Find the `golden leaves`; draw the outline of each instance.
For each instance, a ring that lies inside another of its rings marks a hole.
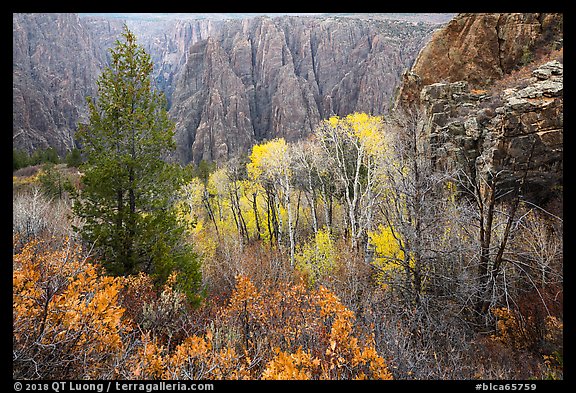
[[[382,154],[386,149],[386,142],[382,131],[384,118],[380,116],[372,116],[365,113],[354,112],[343,118],[334,116],[324,121],[327,126],[345,135],[350,138],[357,140],[362,149],[373,155]]]
[[[97,371],[106,357],[122,348],[121,332],[123,328],[121,319],[125,310],[118,305],[118,296],[121,286],[120,280],[110,277],[100,277],[96,267],[82,258],[80,247],[65,241],[60,247],[54,247],[49,240],[35,240],[27,244],[13,256],[14,266],[13,274],[14,350],[18,353],[31,353],[36,362],[44,362],[44,356],[61,357],[58,361],[67,370],[66,359],[81,359],[85,362],[92,362],[91,368]]]
[[[497,341],[513,349],[520,350],[530,347],[534,341],[534,334],[529,328],[535,324],[535,318],[531,315],[524,318],[516,311],[505,307],[491,309],[492,314],[497,318],[496,325],[496,333],[490,336],[492,340]],[[563,328],[563,322],[556,317],[549,315],[545,318],[538,334],[539,339],[548,341],[550,343],[557,343],[562,340]]]
[[[250,163],[247,164],[247,169],[249,176],[253,179],[258,179],[263,176],[266,177],[271,177],[278,176],[289,170],[288,166],[286,164],[289,160],[288,149],[288,145],[283,138],[279,138],[260,144],[254,145],[250,157]]]
[[[150,277],[144,274],[123,278],[116,278],[100,275],[97,266],[82,259],[79,247],[71,246],[53,249],[41,242],[27,244],[14,257],[14,333],[15,351],[36,354],[38,362],[49,357],[38,348],[56,348],[57,357],[70,359],[67,364],[63,362],[59,377],[100,377],[105,374],[124,378],[147,379],[314,379],[391,378],[383,358],[379,356],[372,342],[355,335],[355,316],[333,292],[322,286],[316,289],[309,289],[302,280],[298,283],[281,282],[259,288],[246,276],[237,275],[235,287],[228,301],[210,314],[209,324],[195,326],[196,332],[187,336],[163,335],[163,330],[147,329],[142,322],[152,307],[166,307],[181,314],[185,308],[176,307],[181,295],[173,286],[177,276],[171,276],[162,288],[154,289]]]
[[[525,340],[526,332],[514,314],[513,311],[505,307],[491,309],[492,314],[497,317],[497,334],[490,336],[495,340],[499,341],[513,348],[519,349],[526,344],[526,338]]]
[[[248,378],[249,374],[247,370],[247,359],[238,356],[235,349],[230,347],[220,348],[216,348],[213,344],[213,334],[206,334],[204,337],[192,336],[188,338],[176,348],[174,352],[167,357],[166,362],[166,370],[163,376],[167,379],[241,379]]]
[[[328,229],[321,229],[315,234],[313,239],[299,247],[295,256],[296,266],[302,272],[307,275],[309,283],[313,285],[320,279],[333,271],[336,266],[336,248],[332,237]]]
[[[165,361],[162,355],[163,348],[156,343],[150,336],[149,332],[141,334],[141,344],[135,355],[130,358],[127,362],[135,379],[161,379],[165,371]]]
[[[399,272],[403,271],[406,258],[404,250],[404,241],[396,231],[391,226],[385,226],[380,224],[376,231],[368,231],[369,243],[375,248],[375,257],[372,263],[378,270],[376,277],[377,282],[384,288],[387,288],[387,283],[395,277]],[[408,262],[410,268],[414,268],[415,260],[411,256]]]

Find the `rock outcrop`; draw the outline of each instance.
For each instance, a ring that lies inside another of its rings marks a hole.
[[[438,82],[447,82],[466,81],[474,88],[485,88],[517,68],[528,64],[534,57],[535,52],[542,47],[562,47],[563,21],[562,14],[530,13],[464,13],[456,16],[441,29],[437,30],[418,56],[411,70],[405,74],[398,100],[405,101],[417,100],[419,92],[423,86]]]
[[[513,188],[519,180],[525,177],[527,192],[534,200],[542,200],[550,190],[550,186],[562,184],[563,124],[563,65],[557,61],[551,61],[535,69],[530,77],[520,81],[519,87],[506,89],[502,95],[490,96],[486,91],[470,89],[468,82],[438,83],[425,86],[422,91],[421,98],[427,114],[430,139],[434,154],[434,160],[440,165],[467,168],[468,172],[484,177],[495,176],[502,193]]]
[[[472,176],[494,179],[501,195],[515,188],[524,181],[524,198],[539,202],[546,200],[563,181],[563,64],[557,60],[545,62],[537,66],[530,62],[545,45],[548,50],[552,44],[557,48],[562,45],[562,20],[557,15],[537,14],[464,14],[457,17],[434,35],[419,56],[412,69],[403,76],[404,83],[396,104],[400,106],[418,108],[424,112],[434,160],[439,167],[464,169]],[[512,76],[511,71],[524,69],[533,68],[532,73],[518,72]],[[504,77],[508,77],[506,84],[494,85]]]

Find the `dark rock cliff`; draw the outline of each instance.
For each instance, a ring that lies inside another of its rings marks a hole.
[[[517,87],[507,89],[499,96],[490,95],[484,90],[471,90],[467,82],[437,83],[425,86],[420,95],[428,118],[427,125],[435,161],[444,167],[455,166],[482,178],[494,177],[502,194],[516,186],[519,180],[525,178],[525,195],[531,199],[541,201],[547,198],[554,187],[562,184],[563,162],[563,65],[557,61],[550,61],[535,69],[530,76],[522,79]]]
[[[13,14],[13,147],[30,151],[37,148],[55,147],[61,154],[74,145],[74,134],[77,123],[87,112],[85,101],[86,95],[93,95],[96,90],[95,82],[106,55],[93,40],[85,23],[74,14]]]
[[[545,201],[563,182],[563,64],[557,60],[547,61],[545,55],[556,51],[558,59],[562,60],[562,14],[461,14],[435,33],[428,44],[422,50],[411,70],[403,75],[403,83],[396,101],[397,107],[420,108],[424,111],[434,160],[440,166],[465,169],[470,175],[486,178],[494,178],[501,195],[514,188],[525,178],[524,197],[537,202]]]
[[[356,110],[380,115],[387,111],[403,70],[409,67],[437,24],[410,21],[349,17],[287,17],[263,17],[229,20],[195,20],[155,22],[130,20],[126,22],[153,58],[155,84],[167,95],[172,119],[176,122],[177,158],[183,163],[226,159],[240,152],[247,152],[253,143],[281,136],[291,141],[309,134],[320,120],[334,114],[345,115]],[[14,14],[13,41],[13,133],[14,147],[31,151],[40,147],[54,146],[62,154],[74,145],[74,135],[78,122],[86,120],[87,111],[85,97],[96,95],[96,81],[109,57],[108,51],[121,36],[123,21],[66,14]]]
[[[177,124],[178,159],[182,162],[209,160],[222,160],[237,152],[244,152],[253,144],[261,140],[282,137],[289,141],[308,135],[320,120],[331,115],[345,115],[357,110],[380,115],[387,111],[403,70],[410,65],[432,30],[431,25],[392,21],[363,20],[351,18],[315,18],[287,17],[275,18],[259,17],[252,19],[231,21],[215,26],[211,36],[192,45],[174,87],[170,114]]]

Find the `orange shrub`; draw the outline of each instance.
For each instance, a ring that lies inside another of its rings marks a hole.
[[[267,348],[264,352],[267,360],[260,376],[265,379],[350,379],[357,378],[392,379],[384,360],[377,354],[372,343],[354,336],[354,316],[331,291],[322,286],[315,290],[307,290],[303,282],[275,289],[267,287],[260,293],[246,277],[238,276],[236,289],[232,296],[228,307],[223,314],[228,322],[239,321],[242,342],[246,344],[245,350],[255,356],[263,351],[252,353],[257,347],[256,343],[266,343]]]
[[[61,242],[35,240],[26,244],[14,254],[13,295],[14,378],[71,379],[95,378],[180,379],[392,379],[385,361],[376,351],[373,338],[355,334],[355,314],[344,306],[336,295],[325,287],[310,290],[303,280],[295,284],[284,281],[265,283],[259,289],[247,276],[237,275],[235,287],[226,304],[218,306],[212,303],[208,317],[193,322],[184,295],[174,288],[175,276],[171,277],[159,291],[155,289],[149,276],[143,274],[121,278],[100,275],[97,266],[83,257],[79,247],[67,241]]]
[[[121,288],[120,279],[100,276],[96,267],[81,256],[79,246],[66,242],[59,248],[51,248],[46,241],[35,240],[26,244],[13,258],[13,378],[73,379],[102,377],[107,374],[116,355],[123,347],[121,334],[125,329],[121,320],[125,310],[118,305],[118,294]]]

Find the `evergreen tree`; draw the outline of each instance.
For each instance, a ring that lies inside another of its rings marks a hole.
[[[30,157],[26,151],[24,150],[17,149],[13,149],[13,171],[15,171],[21,168],[26,167],[30,165]]]
[[[69,152],[68,152],[65,158],[66,163],[68,167],[78,167],[80,166],[82,162],[81,152],[78,148],[74,148]]]
[[[31,157],[31,165],[35,165],[43,163],[48,163],[59,164],[60,159],[56,150],[51,147],[44,149],[38,149],[34,151]]]
[[[55,169],[55,164],[51,162],[47,162],[47,163],[43,165],[43,169],[39,176],[39,181],[41,185],[43,191],[46,196],[50,198],[55,198],[62,199],[65,191],[71,191],[71,185],[69,180],[56,168]]]
[[[129,275],[142,271],[154,274],[163,282],[173,270],[179,271],[179,282],[190,295],[196,292],[200,279],[199,261],[191,246],[183,241],[185,227],[175,208],[175,198],[186,177],[179,165],[169,163],[164,159],[176,148],[173,139],[174,125],[167,116],[166,101],[162,94],[152,88],[150,75],[153,67],[150,57],[137,43],[134,35],[126,26],[123,35],[124,41],[117,40],[116,45],[111,51],[111,65],[104,70],[98,81],[98,100],[88,97],[90,116],[88,124],[82,124],[77,134],[86,161],[83,165],[83,189],[75,199],[74,212],[86,221],[80,231],[84,239],[95,247],[109,273],[117,275]]]

